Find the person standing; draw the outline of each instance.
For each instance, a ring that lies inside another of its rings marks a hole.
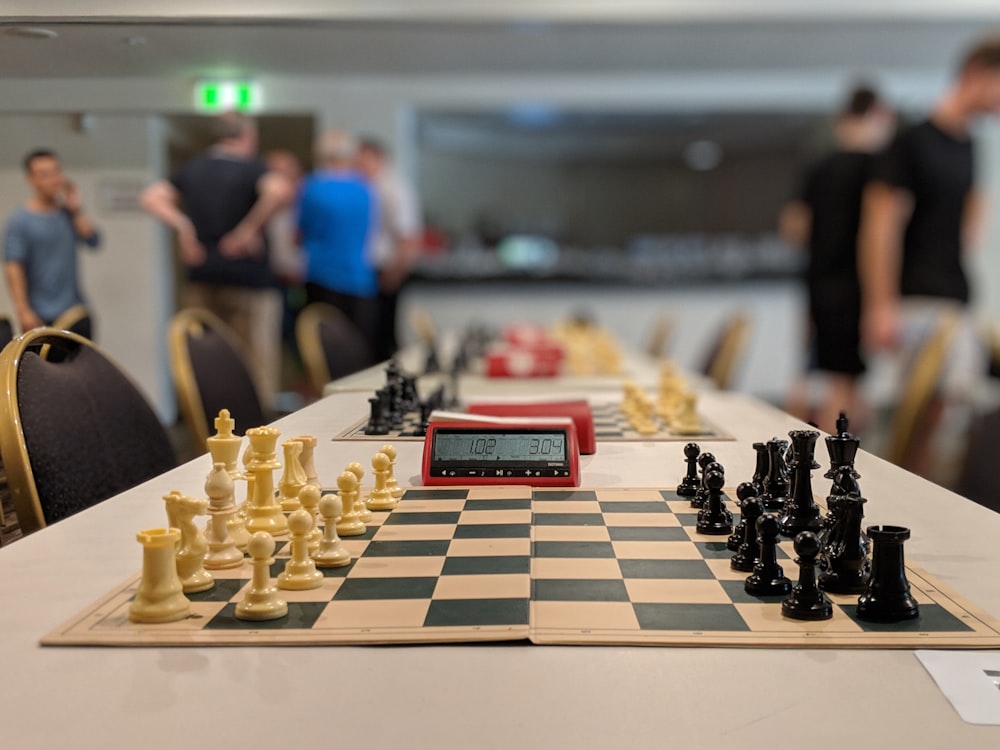
[[[185,305],[209,309],[234,329],[246,348],[255,380],[265,405],[271,407],[279,386],[282,297],[270,265],[266,226],[270,217],[293,200],[293,189],[282,176],[269,171],[258,157],[258,132],[254,120],[234,112],[219,116],[214,123],[215,143],[208,151],[182,166],[169,180],[159,180],[148,187],[142,195],[141,206],[176,232],[180,257],[187,269],[187,282],[183,297]]]
[[[925,121],[902,130],[877,164],[864,196],[859,265],[862,284],[862,338],[873,351],[898,351],[906,363],[946,315],[962,322],[950,351],[942,389],[945,402],[962,403],[985,373],[985,352],[967,312],[972,290],[963,266],[963,255],[973,243],[980,203],[974,184],[974,161],[970,127],[980,115],[1000,113],[1000,36],[980,42],[966,54],[954,81]],[[927,467],[926,452],[934,423],[940,418],[942,402],[934,410],[938,416],[923,433],[923,445],[915,451],[914,467],[919,471]]]
[[[366,252],[376,219],[377,208],[375,194],[355,167],[357,146],[354,138],[342,130],[332,129],[323,134],[317,148],[318,167],[306,180],[301,193],[299,208],[299,227],[301,244],[306,256],[306,292],[309,303],[322,302],[336,307],[354,324],[369,346],[368,356],[373,353],[378,319],[378,281],[375,268]]]
[[[808,171],[798,198],[783,210],[781,220],[782,235],[790,244],[808,247],[807,287],[813,349],[812,367],[824,377],[823,398],[816,413],[809,416],[820,428],[833,433],[839,412],[851,414],[856,427],[861,421],[857,416],[863,412],[859,391],[859,379],[867,368],[861,351],[861,292],[857,266],[857,240],[861,215],[862,194],[871,174],[876,154],[884,148],[892,134],[894,115],[870,87],[860,86],[853,90],[837,118],[834,129],[835,150],[821,159]]]
[[[10,216],[5,227],[4,244],[5,274],[11,298],[22,331],[53,323],[63,312],[76,305],[85,304],[78,279],[77,245],[96,248],[100,245],[100,235],[93,222],[84,211],[77,186],[63,172],[56,152],[46,149],[39,149],[28,153],[23,162],[26,178],[33,194]],[[93,334],[89,317],[76,327],[78,331],[89,338]]]
[[[414,191],[391,167],[386,149],[378,139],[366,137],[359,140],[358,167],[374,188],[379,208],[377,221],[370,243],[370,257],[378,272],[378,319],[375,356],[380,360],[391,358],[398,348],[397,325],[397,310],[399,293],[420,253],[422,228],[418,202]]]

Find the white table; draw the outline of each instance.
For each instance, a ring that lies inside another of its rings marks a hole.
[[[886,747],[971,749],[1000,747],[1000,728],[963,724],[910,651],[752,650],[495,645],[413,647],[261,648],[41,648],[37,639],[138,570],[141,557],[135,531],[162,523],[162,495],[173,488],[197,494],[209,466],[203,457],[0,551],[0,713],[5,746],[20,748],[259,748],[328,747],[345,748],[657,748],[672,747],[811,748]],[[1000,516],[865,454],[858,459],[870,523],[900,523],[914,530],[906,555],[995,616],[1000,615]],[[748,443],[803,426],[789,417],[748,397],[719,393],[705,395],[701,409],[738,439],[711,444],[731,479],[751,476],[754,458]],[[672,486],[684,472],[678,443],[604,443],[596,455],[583,458],[583,485]],[[309,432],[320,436],[317,458],[321,479],[328,481],[350,460],[369,460],[373,444],[327,440],[356,419],[365,399],[359,392],[332,396],[276,423],[285,437]],[[420,444],[399,442],[398,478],[417,482]]]

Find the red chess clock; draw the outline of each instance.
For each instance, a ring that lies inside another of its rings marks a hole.
[[[495,421],[431,422],[425,438],[422,467],[422,480],[425,485],[489,485],[580,486],[579,449],[573,420],[567,419],[514,419]]]
[[[469,414],[488,415],[502,417],[523,417],[536,418],[569,417],[574,421],[580,452],[585,455],[596,453],[596,437],[593,416],[589,401],[582,399],[561,401],[531,401],[484,403],[469,403],[465,409]]]

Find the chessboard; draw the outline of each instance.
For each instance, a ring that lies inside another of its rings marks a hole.
[[[731,571],[724,537],[704,536],[696,532],[696,512],[672,490],[628,488],[582,489],[534,489],[526,487],[409,488],[394,511],[376,514],[365,535],[343,540],[355,558],[348,567],[325,569],[322,587],[309,591],[281,591],[290,608],[287,616],[270,622],[245,622],[234,618],[235,605],[249,581],[249,562],[231,572],[217,570],[214,589],[191,596],[193,615],[176,623],[132,624],[126,615],[140,578],[137,574],[42,639],[43,645],[164,646],[314,645],[522,641],[549,644],[620,644],[674,646],[891,648],[1000,648],[1000,623],[950,591],[923,570],[908,564],[906,573],[921,610],[918,619],[888,624],[865,623],[854,616],[856,596],[834,596],[834,618],[816,623],[783,618],[779,597],[753,597],[743,591],[745,574]],[[782,541],[777,552],[786,574],[794,580],[798,570],[789,558],[790,542]],[[288,544],[280,540],[272,575],[282,570]]]
[[[723,430],[703,416],[699,416],[703,430],[696,434],[682,435],[674,431],[661,419],[655,419],[657,431],[651,434],[642,434],[635,430],[616,402],[591,403],[596,440],[610,442],[695,442],[734,440],[733,436]],[[333,439],[385,441],[421,441],[425,438],[420,432],[420,414],[414,411],[405,413],[400,426],[383,435],[369,435],[365,433],[368,418],[359,420],[346,429],[335,435]]]

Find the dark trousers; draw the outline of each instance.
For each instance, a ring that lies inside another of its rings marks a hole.
[[[313,283],[306,283],[307,303],[321,302],[328,304],[340,310],[355,326],[367,342],[370,351],[377,351],[379,316],[379,304],[377,298],[364,298],[338,292]]]

